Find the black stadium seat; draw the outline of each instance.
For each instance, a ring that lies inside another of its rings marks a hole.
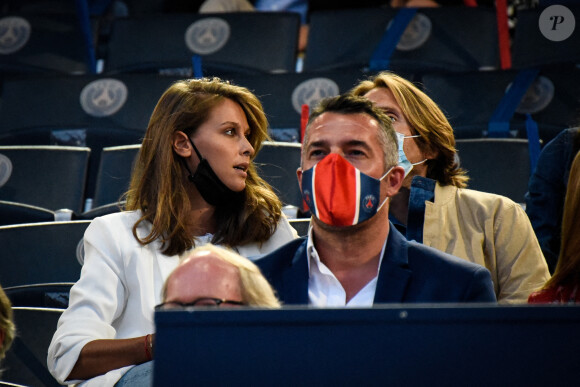
[[[0,200],[18,202],[46,208],[52,210],[57,210],[65,208],[75,211],[81,210],[83,205],[88,163],[91,149],[84,147],[49,146],[0,146]]]
[[[299,15],[292,13],[278,12],[238,12],[213,14],[177,13],[150,14],[142,17],[115,19],[113,23],[105,60],[105,73],[134,72],[158,72],[188,76],[192,75],[192,56],[195,54],[200,56],[204,65],[204,75],[215,75],[215,70],[220,73],[237,72],[259,73],[264,72],[289,72],[295,69],[299,22]]]
[[[435,71],[469,71],[499,67],[499,56],[497,40],[497,24],[494,10],[488,8],[443,7],[439,8],[419,8],[398,43],[390,59],[389,69],[407,74]],[[386,30],[399,11],[388,8],[368,8],[362,9],[313,12],[310,18],[309,40],[304,63],[304,71],[323,70],[350,67],[362,68],[367,67]]]
[[[4,268],[0,273],[0,284],[5,287],[46,283],[69,282],[76,282],[79,278],[84,258],[83,235],[91,221],[68,221],[66,222],[44,222],[5,226],[0,226],[0,244],[3,250],[0,256],[0,267]]]

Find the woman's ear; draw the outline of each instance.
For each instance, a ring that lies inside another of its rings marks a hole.
[[[192,153],[192,147],[188,137],[184,132],[180,131],[174,131],[173,136],[172,143],[174,151],[180,156],[186,158],[190,157]]]

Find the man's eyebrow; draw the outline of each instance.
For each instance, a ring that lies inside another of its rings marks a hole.
[[[358,140],[351,140],[345,143],[348,146],[357,146],[362,147],[368,150],[370,150],[371,149],[368,143],[364,141]]]
[[[312,148],[315,148],[327,146],[327,141],[321,140],[317,141],[311,142],[307,145],[306,149],[308,150]]]
[[[361,147],[367,149],[365,150],[370,150],[371,148],[369,144],[367,142],[359,140],[349,140],[343,144],[344,146],[357,147]],[[328,142],[323,140],[318,140],[320,141],[315,141],[308,144],[306,148],[307,151],[312,148],[318,148],[328,146]]]

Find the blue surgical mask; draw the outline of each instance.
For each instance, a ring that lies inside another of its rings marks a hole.
[[[404,152],[404,138],[411,138],[420,137],[420,135],[416,135],[406,136],[402,133],[396,132],[397,137],[398,141],[398,157],[399,155],[398,165],[404,168],[405,172],[405,178],[412,169],[414,165],[423,164],[427,159],[421,161],[416,163],[411,163],[407,158]]]

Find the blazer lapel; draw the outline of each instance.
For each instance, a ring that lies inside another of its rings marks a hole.
[[[299,245],[288,267],[284,271],[282,275],[282,285],[284,297],[283,301],[287,304],[308,304],[308,281],[309,277],[306,251],[307,239],[305,239],[303,243]]]
[[[374,303],[399,303],[404,301],[405,297],[406,289],[412,273],[408,266],[407,242],[403,235],[390,223],[390,228],[386,246],[379,273],[375,294]]]

